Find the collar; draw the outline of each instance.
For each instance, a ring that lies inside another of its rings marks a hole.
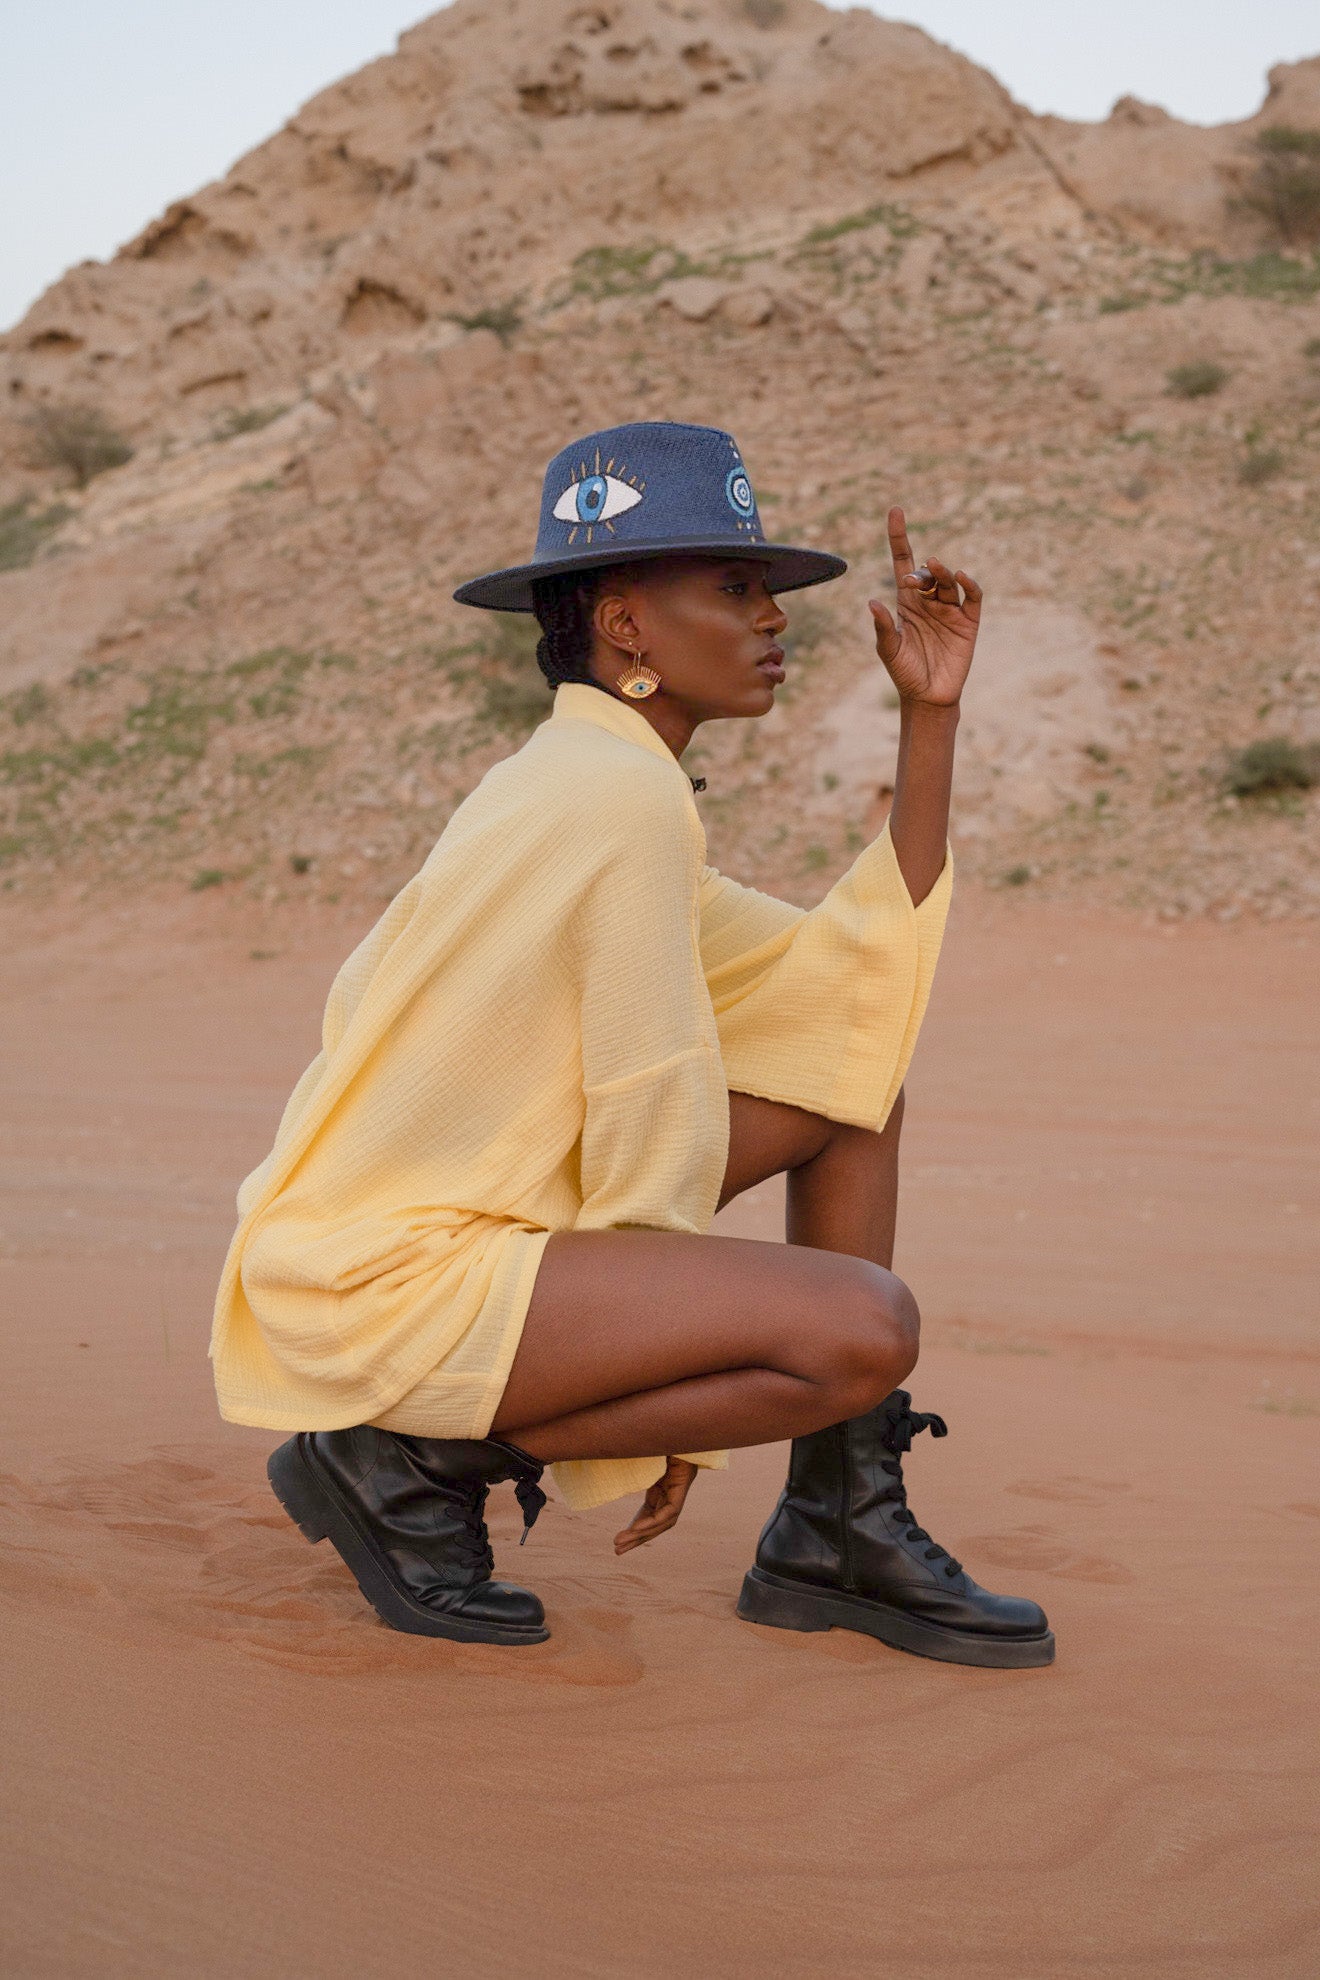
[[[555,691],[551,720],[586,721],[650,750],[681,771],[686,781],[690,782],[671,750],[642,713],[597,687],[576,681],[559,684]]]

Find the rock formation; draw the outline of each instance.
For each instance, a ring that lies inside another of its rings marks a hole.
[[[945,546],[987,579],[993,610],[969,715],[962,809],[968,865],[989,878],[1181,911],[1313,911],[1320,903],[1304,776],[1262,800],[1236,800],[1224,771],[1232,752],[1277,734],[1308,763],[1320,697],[1313,633],[1320,578],[1315,442],[1320,420],[1320,240],[1282,239],[1249,200],[1263,131],[1320,132],[1320,59],[1276,70],[1256,118],[1206,131],[1129,98],[1094,127],[1029,116],[984,71],[914,28],[793,0],[458,0],[402,37],[398,51],[321,94],[219,182],[175,203],[109,262],[71,269],[0,343],[0,885],[102,870],[173,885],[235,875],[259,891],[389,889],[404,877],[458,795],[545,707],[524,627],[465,615],[448,601],[454,581],[526,550],[543,461],[571,431],[634,416],[704,418],[737,430],[774,529],[841,548],[857,566],[844,583],[794,604],[798,652],[786,701],[753,735],[702,739],[713,853],[807,898],[883,813],[895,718],[866,651],[864,596],[880,582],[884,506],[903,499],[924,543]],[[88,408],[133,456],[77,486],[58,420]]]

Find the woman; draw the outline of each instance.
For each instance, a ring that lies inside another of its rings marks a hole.
[[[704,865],[704,837],[681,755],[701,721],[765,715],[785,674],[779,593],[839,575],[841,559],[765,542],[747,472],[731,436],[703,427],[648,422],[588,435],[549,464],[534,562],[471,582],[455,595],[473,606],[537,612],[554,713],[458,807],[428,860],[339,973],[326,1008],[322,1051],[294,1091],[269,1158],[242,1186],[238,1227],[219,1292],[213,1348],[221,1410],[230,1420],[295,1432],[269,1462],[273,1488],[309,1539],[330,1538],[387,1624],[418,1633],[516,1645],[545,1639],[542,1605],[528,1590],[495,1581],[483,1513],[488,1485],[512,1480],[531,1527],[546,1463],[575,1507],[645,1488],[644,1507],[615,1543],[622,1553],[674,1525],[698,1467],[724,1464],[724,1448],[795,1439],[790,1479],[743,1589],[741,1614],[792,1628],[855,1627],[922,1654],[995,1665],[1048,1662],[1054,1642],[1036,1605],[986,1593],[918,1527],[905,1502],[900,1459],[915,1431],[943,1423],[913,1414],[900,1384],[917,1359],[917,1308],[891,1266],[902,1082],[925,1007],[948,901],[946,833],[958,701],[973,653],[981,590],[937,561],[916,571],[899,509],[888,518],[900,612],[872,603],[878,651],[902,698],[902,744],[889,826],[811,913],[739,886]],[[788,1172],[788,1246],[706,1235],[717,1206],[778,1172]]]

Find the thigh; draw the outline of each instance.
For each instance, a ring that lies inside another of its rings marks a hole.
[[[822,1319],[867,1326],[890,1278],[879,1267],[836,1253],[745,1239],[617,1229],[553,1234],[545,1248],[515,1361],[492,1428],[523,1426],[674,1382],[733,1369],[767,1367],[810,1377],[819,1356]]]

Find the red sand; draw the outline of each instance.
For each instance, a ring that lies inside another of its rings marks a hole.
[[[544,1594],[554,1637],[513,1653],[402,1638],[379,1626],[333,1555],[302,1543],[264,1487],[266,1437],[218,1423],[203,1350],[236,1180],[267,1145],[280,1103],[309,1053],[328,976],[357,931],[253,924],[239,904],[212,897],[71,933],[0,924],[0,1082],[5,1095],[0,1295],[5,1361],[0,1573],[6,1611],[3,1971],[17,1980],[425,1973],[465,1980],[909,1976],[1311,1976],[1320,1970],[1315,1873],[1320,1401],[1315,934],[1279,926],[1158,929],[962,900],[912,1086],[900,1261],[928,1316],[916,1401],[949,1417],[950,1439],[919,1442],[908,1468],[918,1514],[988,1582],[1042,1599],[1060,1640],[1053,1670],[997,1674],[922,1663],[852,1635],[800,1637],[739,1624],[731,1603],[782,1471],[782,1451],[740,1454],[726,1477],[702,1480],[677,1534],[619,1562],[607,1543],[625,1507],[574,1517],[553,1505],[519,1554],[511,1503],[494,1520],[498,1559]],[[777,1195],[769,1186],[726,1213],[729,1230],[771,1234]]]

